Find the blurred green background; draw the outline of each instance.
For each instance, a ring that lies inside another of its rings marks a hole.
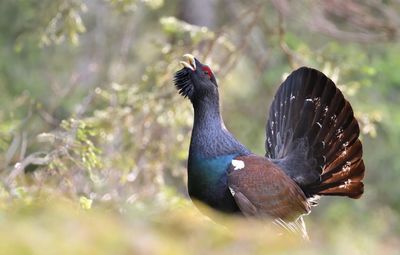
[[[203,0],[1,0],[0,8],[0,254],[7,254],[339,254],[399,254],[400,244],[400,107],[400,3],[396,1],[310,1]],[[306,220],[312,242],[277,237],[265,224],[218,215],[223,227],[200,214],[188,199],[186,188],[186,163],[193,113],[190,103],[178,95],[171,80],[183,53],[191,53],[211,66],[219,82],[224,119],[227,126],[245,145],[258,154],[264,154],[265,125],[271,99],[283,78],[295,68],[305,65],[320,69],[335,81],[352,105],[361,127],[366,168],[365,193],[361,199],[323,198]]]

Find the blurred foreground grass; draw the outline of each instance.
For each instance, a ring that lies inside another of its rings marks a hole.
[[[0,211],[0,254],[7,254],[398,254],[399,241],[396,236],[387,236],[392,220],[390,216],[399,217],[378,209],[368,222],[359,222],[345,217],[336,219],[308,222],[311,241],[307,242],[291,237],[277,236],[269,226],[264,222],[226,216],[209,212],[219,225],[202,215],[186,198],[172,197],[159,197],[152,201],[129,204],[117,210],[113,205],[94,205],[89,209],[84,209],[85,205],[69,199],[44,195],[28,202],[16,201],[5,210]]]

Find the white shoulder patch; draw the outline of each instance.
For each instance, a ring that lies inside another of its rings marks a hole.
[[[234,166],[234,170],[239,170],[244,168],[245,166],[244,162],[241,160],[237,160],[233,159],[231,162],[232,166]]]
[[[228,187],[233,197],[234,195],[235,197],[235,193],[236,193],[233,189],[233,187],[232,189],[229,185]]]

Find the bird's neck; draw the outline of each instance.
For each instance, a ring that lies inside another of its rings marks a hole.
[[[218,98],[206,98],[201,101],[193,103],[194,109],[194,121],[189,154],[189,158],[195,157],[198,158],[214,158],[223,155],[242,154],[248,152],[248,150],[236,140],[230,132],[226,129],[220,111],[219,102]]]
[[[218,131],[225,129],[225,127],[220,111],[219,102],[218,98],[205,98],[199,101],[193,103],[194,109],[194,126],[193,131],[200,132],[207,132],[211,130]]]

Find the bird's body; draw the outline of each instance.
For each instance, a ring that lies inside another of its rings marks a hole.
[[[337,195],[358,198],[363,192],[363,182],[364,168],[361,143],[358,139],[359,129],[350,105],[331,80],[317,70],[309,68],[301,68],[292,73],[278,90],[271,107],[267,125],[266,156],[257,156],[243,145],[226,129],[220,113],[217,82],[209,67],[202,64],[190,55],[186,55],[187,62],[182,62],[184,68],[175,75],[175,84],[182,95],[189,97],[194,107],[194,121],[188,159],[188,188],[190,197],[199,200],[220,211],[232,213],[238,212],[246,216],[261,217],[269,217],[273,219],[288,222],[296,221],[310,212],[313,199],[320,195]]]

